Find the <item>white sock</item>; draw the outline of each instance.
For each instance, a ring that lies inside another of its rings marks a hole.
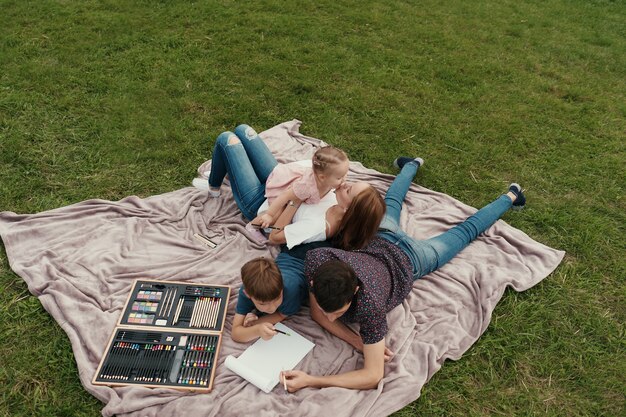
[[[196,188],[202,190],[207,190],[209,195],[210,196],[215,198],[220,196],[221,194],[220,190],[218,188],[217,190],[211,189],[209,185],[207,180],[203,178],[194,178],[192,182],[192,185]]]

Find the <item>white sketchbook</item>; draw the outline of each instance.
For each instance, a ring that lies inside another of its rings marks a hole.
[[[239,358],[229,355],[225,360],[226,367],[253,384],[267,394],[279,383],[280,371],[293,369],[307,354],[314,346],[314,344],[291,329],[281,323],[277,323],[274,327],[279,330],[289,333],[290,336],[278,333],[270,340],[259,339],[242,353]]]

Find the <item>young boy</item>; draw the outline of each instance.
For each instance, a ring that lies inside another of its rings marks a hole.
[[[278,333],[274,329],[274,325],[289,316],[295,314],[299,311],[303,301],[308,298],[308,286],[304,276],[304,261],[300,259],[283,252],[275,260],[264,258],[257,258],[245,263],[241,269],[241,275],[243,284],[240,288],[231,335],[232,339],[237,342],[244,343],[260,337],[266,340],[270,339]],[[259,317],[253,312],[254,308],[265,315]]]

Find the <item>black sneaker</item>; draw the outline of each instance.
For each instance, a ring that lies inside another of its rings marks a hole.
[[[512,204],[512,209],[515,210],[520,210],[524,207],[526,202],[526,198],[520,185],[516,183],[511,183],[508,190],[516,195],[516,199]]]
[[[424,160],[423,159],[419,157],[415,158],[405,157],[399,157],[394,160],[393,164],[396,168],[400,169],[409,162],[416,162],[418,166],[418,168],[422,166],[424,164]]]

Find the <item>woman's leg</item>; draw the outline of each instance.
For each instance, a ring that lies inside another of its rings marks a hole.
[[[224,132],[217,137],[212,159],[211,170],[208,181],[210,188],[219,189],[226,174],[229,175],[231,186],[235,201],[245,217],[252,220],[256,215],[258,209],[265,199],[265,186],[259,179],[241,142],[237,136],[231,132]]]
[[[404,199],[417,172],[423,162],[420,158],[419,160],[412,160],[404,164],[400,172],[396,177],[390,186],[384,198],[386,205],[386,212],[380,226],[381,229],[391,230],[395,230],[399,227],[400,216]]]
[[[265,184],[268,177],[277,164],[277,161],[265,143],[252,127],[245,124],[241,124],[235,129],[235,133],[241,141],[244,148],[245,149],[257,177],[261,183]]]
[[[433,249],[432,256],[433,258],[422,264],[428,268],[427,273],[439,268],[449,261],[466,247],[482,233],[494,224],[504,213],[510,209],[516,196],[510,193],[501,196],[493,202],[482,208],[463,222],[457,225],[440,235],[421,242],[422,245],[429,246]]]
[[[501,196],[493,202],[484,207],[464,221],[442,234],[427,240],[419,240],[407,235],[402,229],[380,231],[378,235],[401,248],[407,254],[413,266],[414,279],[419,278],[441,267],[466,247],[483,232],[496,222],[507,210],[513,206],[520,208],[525,204],[525,197],[519,185],[511,184],[508,193]]]

